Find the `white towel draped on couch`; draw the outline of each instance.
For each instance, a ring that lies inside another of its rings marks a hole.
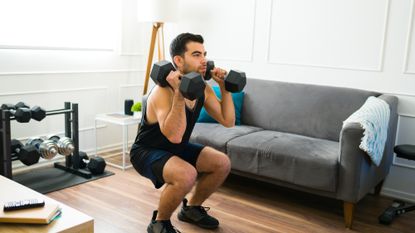
[[[346,119],[343,123],[343,127],[349,123],[359,123],[364,130],[364,135],[361,140],[359,147],[361,149],[367,153],[375,165],[379,166],[382,159],[385,143],[387,138],[387,134],[390,112],[389,105],[385,101],[375,97],[371,96],[366,101],[363,106]]]

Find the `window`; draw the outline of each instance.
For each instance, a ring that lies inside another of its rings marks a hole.
[[[121,21],[120,17],[121,7],[121,1],[111,0],[0,0],[0,47],[25,47],[83,49],[102,49],[106,50],[113,49],[116,45],[120,32]]]

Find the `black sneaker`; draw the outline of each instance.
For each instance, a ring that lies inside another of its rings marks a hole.
[[[210,229],[214,229],[218,227],[219,223],[219,221],[215,218],[207,214],[207,212],[210,208],[209,207],[197,206],[187,206],[187,200],[186,197],[183,201],[183,205],[180,212],[178,214],[178,219],[182,221],[188,222],[196,225],[202,228]]]
[[[182,233],[174,227],[171,223],[170,220],[165,220],[157,221],[155,220],[157,215],[157,211],[156,209],[153,213],[153,216],[151,221],[147,228],[147,232],[150,233]]]

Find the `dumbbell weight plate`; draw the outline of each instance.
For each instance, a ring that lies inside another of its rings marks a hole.
[[[75,148],[74,147],[73,141],[71,138],[67,137],[60,137],[56,135],[51,135],[53,136],[49,136],[48,139],[54,141],[56,144],[58,148],[58,153],[65,156],[68,156],[72,154]]]
[[[37,121],[39,121],[43,120],[46,116],[46,111],[42,108],[38,106],[34,106],[33,108],[32,106],[31,113],[31,118]]]
[[[38,162],[40,158],[40,154],[37,150],[36,147],[29,145],[25,145],[24,147],[20,149],[20,151],[17,155],[20,161],[24,164],[28,166],[32,165]]]
[[[171,71],[175,71],[175,69],[172,63],[168,61],[164,60],[158,62],[153,65],[152,70],[150,76],[155,83],[160,86],[165,87],[169,85],[166,79],[166,78]]]
[[[14,155],[12,159],[13,160],[19,160],[24,164],[28,166],[32,165],[38,162],[40,157],[40,155],[34,146],[29,145],[23,146],[23,145],[19,140],[13,139],[11,141],[11,150]]]
[[[15,110],[11,110],[12,113],[15,117],[16,121],[22,123],[26,123],[30,121],[31,117],[31,113],[30,109],[26,108],[19,108]]]
[[[90,160],[89,159],[88,155],[84,152],[83,151],[79,151],[79,168],[86,168],[87,164],[86,165],[86,161]]]
[[[106,164],[105,160],[101,157],[91,157],[87,166],[89,170],[90,170],[92,174],[96,175],[103,174],[105,170]]]
[[[195,72],[190,72],[190,73],[183,75],[180,85],[179,89],[184,97],[190,100],[194,100],[204,95],[204,92],[206,85],[203,79],[199,73]]]
[[[23,102],[19,102],[15,105],[16,109],[19,108],[30,108],[28,105]]]
[[[42,140],[41,138],[35,137],[36,138],[32,138],[27,141],[26,145],[31,145],[35,147],[36,147],[42,158],[50,160],[51,159],[56,156],[58,152],[58,148],[56,144],[56,143],[51,140]]]
[[[205,74],[204,79],[207,81],[211,79],[212,78],[211,73],[211,71],[215,68],[214,61],[210,60],[208,62],[207,60],[207,65]]]
[[[228,91],[233,93],[242,91],[246,84],[246,76],[245,72],[240,71],[236,70],[230,70],[228,74],[225,79],[225,89]]]

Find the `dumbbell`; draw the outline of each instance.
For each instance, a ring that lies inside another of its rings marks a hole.
[[[191,72],[186,74],[181,77],[181,82],[179,88],[180,91],[184,97],[190,100],[196,99],[204,95],[204,90],[206,85],[202,77],[199,73],[195,72]],[[171,62],[164,60],[154,64],[151,72],[150,76],[155,83],[160,86],[165,87],[169,85],[168,81],[166,79],[169,73],[176,70]]]
[[[40,157],[39,153],[35,147],[30,145],[23,146],[23,145],[20,141],[16,139],[12,139],[11,142],[11,149],[12,155],[11,157],[13,161],[15,160],[19,160],[24,164],[28,166],[32,165],[38,162]]]
[[[2,104],[1,107],[2,110],[8,110],[15,118],[17,122],[24,123],[29,122],[31,118],[31,113],[30,109],[26,108],[18,108],[16,109],[15,105],[9,104]]]
[[[66,156],[68,156],[72,154],[75,148],[72,139],[68,137],[60,137],[56,135],[52,135],[54,136],[50,136],[49,135],[48,140],[54,141],[57,146],[59,155],[60,154]]]
[[[46,116],[46,111],[42,108],[39,106],[33,106],[30,110],[31,114],[31,118],[37,121],[39,121],[43,120]],[[16,104],[16,108],[25,108],[29,109],[30,107],[23,102],[19,102]]]
[[[224,81],[225,83],[225,89],[228,91],[233,93],[242,91],[246,84],[246,76],[245,72],[240,71],[236,70],[230,70],[226,76]],[[207,60],[207,65],[206,72],[204,78],[206,81],[211,79],[211,71],[215,68],[214,61],[209,60],[208,62]]]
[[[38,137],[33,137],[35,138],[31,138],[27,141],[26,145],[29,145],[34,146],[39,153],[42,158],[50,160],[56,156],[58,152],[58,148],[55,142],[51,140],[42,140],[42,139]]]
[[[0,107],[4,110],[9,110],[14,117],[15,115],[16,121],[23,123],[29,122],[31,118],[35,120],[39,121],[43,120],[46,116],[46,111],[42,108],[38,106],[35,106],[30,109],[30,107],[22,102],[20,102],[15,105],[9,104],[4,104]]]
[[[88,169],[92,174],[96,175],[103,174],[105,170],[106,164],[105,160],[101,157],[97,156],[95,157],[89,158],[85,152],[81,151],[79,151],[79,159],[80,163],[79,164],[79,168],[88,168]]]
[[[37,121],[39,121],[43,120],[46,116],[46,110],[45,110],[39,106],[34,106],[30,109],[31,111],[31,118]],[[26,107],[27,108],[31,108],[25,104],[23,103],[25,102],[18,102],[15,107],[22,108],[24,107],[19,107],[22,105]]]

